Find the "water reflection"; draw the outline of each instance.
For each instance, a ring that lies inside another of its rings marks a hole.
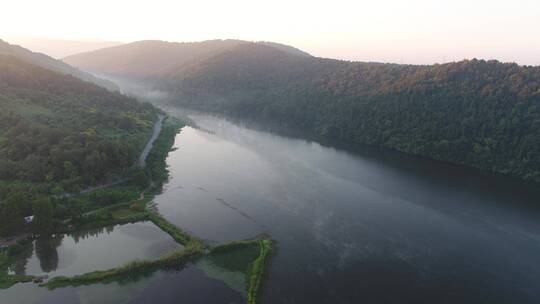
[[[64,276],[71,276],[97,270],[103,270],[119,266],[136,259],[155,259],[167,252],[181,247],[171,237],[149,222],[111,226],[75,232],[67,235],[57,235],[35,239],[20,245],[15,260],[9,269],[11,273],[35,275]]]
[[[28,242],[26,243],[17,245],[16,249],[17,253],[15,255],[16,257],[13,264],[8,267],[10,273],[20,274],[24,274],[26,271],[26,265],[28,260],[32,255],[34,251],[34,247],[32,242]]]
[[[40,238],[35,241],[35,251],[36,255],[39,260],[41,268],[43,272],[47,273],[55,271],[58,267],[59,261],[59,255],[57,249],[62,243],[64,236],[55,236],[47,238]]]
[[[250,264],[258,255],[258,246],[240,248],[224,253],[211,254],[200,260],[194,265],[188,265],[184,268],[176,270],[159,271],[155,272],[151,271],[123,278],[119,281],[85,286],[63,288],[50,290],[31,283],[17,284],[6,290],[0,290],[0,304],[71,304],[82,303],[86,304],[123,303],[178,303],[179,299],[184,303],[208,303],[235,303],[239,304],[245,303],[247,286],[246,279],[246,271]],[[54,248],[63,237],[55,237],[54,240],[46,239],[38,245],[47,250],[52,249],[41,257],[53,257]],[[37,241],[26,244],[25,251],[20,254],[28,257],[32,255],[33,248],[38,246]],[[149,230],[143,231],[141,235],[148,234]],[[41,263],[54,263],[40,260]],[[107,258],[107,255],[103,255],[99,258]]]
[[[18,284],[6,290],[0,290],[0,303],[5,304],[116,304],[120,303],[133,304],[144,304],[149,303],[172,304],[180,303],[199,304],[242,304],[246,302],[242,294],[232,289],[221,281],[209,278],[203,271],[192,265],[180,271],[160,271],[145,277],[125,282],[116,282],[105,284],[96,284],[71,288],[63,288],[50,290],[31,283]]]
[[[170,221],[204,239],[216,242],[246,238],[267,231],[278,241],[279,251],[272,259],[268,279],[265,283],[264,303],[540,303],[540,225],[537,204],[540,200],[537,188],[472,170],[406,156],[384,150],[366,148],[353,153],[307,141],[291,139],[246,129],[215,118],[197,119],[199,124],[211,132],[187,127],[177,136],[176,149],[168,158],[172,178],[155,201],[160,211]],[[31,285],[20,284],[0,293],[1,303],[177,303],[242,303],[245,290],[245,260],[225,257],[204,259],[180,272],[160,272],[138,281],[95,285],[49,292]],[[138,247],[130,245],[133,239],[153,239],[151,230],[126,227],[99,235],[104,245],[84,242],[84,237],[73,243],[66,236],[58,249],[58,269],[62,268],[69,252],[78,256],[77,265],[99,257],[100,261],[90,263],[91,269],[112,262],[118,264],[117,256],[128,256],[146,245],[135,242]],[[122,239],[109,239],[105,235],[122,232]],[[108,252],[117,246],[125,248],[120,254]],[[31,269],[32,256],[26,268]]]
[[[101,227],[90,229],[78,231],[74,232],[70,234],[70,237],[72,237],[75,243],[79,243],[82,240],[90,238],[96,238],[103,234],[108,234],[112,233],[115,229],[115,226],[104,226],[106,227]]]
[[[217,242],[245,238],[267,231],[279,243],[279,254],[272,259],[270,275],[265,288],[265,301],[269,303],[454,303],[503,302],[538,303],[540,299],[540,265],[537,260],[540,253],[539,188],[469,169],[369,147],[351,147],[347,151],[304,140],[293,139],[253,130],[214,117],[193,115],[197,128],[187,127],[178,135],[174,152],[168,158],[171,178],[163,194],[156,197],[155,203],[167,219],[205,239]]]
[[[248,246],[239,248],[222,253],[214,253],[201,259],[197,263],[197,267],[203,271],[208,277],[219,280],[223,282],[232,289],[240,293],[244,296],[247,296],[247,271],[251,264],[259,255],[259,250],[258,246]]]

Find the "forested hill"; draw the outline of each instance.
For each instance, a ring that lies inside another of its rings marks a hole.
[[[82,81],[74,77],[47,70],[20,60],[12,56],[0,56],[0,201],[15,187],[13,182],[43,184],[47,187],[57,187],[56,191],[71,191],[102,182],[113,174],[119,174],[134,164],[151,131],[157,110],[152,106],[110,91],[90,83]]]
[[[67,63],[85,70],[116,77],[124,77],[138,80],[159,77],[164,80],[171,75],[182,73],[183,69],[197,62],[203,61],[216,55],[241,45],[250,44],[259,44],[282,50],[292,55],[301,56],[310,56],[310,55],[290,46],[268,42],[260,42],[256,43],[239,40],[213,40],[183,43],[149,40],[135,42],[127,44],[69,56],[63,59]]]
[[[14,56],[22,60],[35,65],[64,74],[71,75],[86,81],[91,82],[111,90],[118,90],[117,86],[113,83],[109,81],[97,78],[90,74],[77,69],[61,61],[40,53],[36,53],[19,46],[10,44],[0,39],[0,55],[9,55]]]
[[[540,67],[527,67],[494,61],[470,60],[439,65],[423,66],[339,61],[295,54],[261,43],[243,43],[223,50],[210,56],[182,64],[182,68],[160,75],[157,79],[163,88],[173,92],[178,104],[258,121],[267,121],[285,128],[300,129],[313,135],[385,147],[413,154],[540,182]],[[91,55],[84,60],[92,61]]]

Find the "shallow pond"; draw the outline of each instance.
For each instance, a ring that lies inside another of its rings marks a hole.
[[[165,253],[180,247],[172,238],[150,222],[140,222],[138,223],[113,226],[79,232],[70,234],[38,239],[27,245],[19,255],[16,263],[10,267],[12,273],[33,275],[64,276],[73,276],[97,270],[104,270],[120,266],[135,259],[153,259],[158,258]]]
[[[114,304],[127,303],[138,304],[149,303],[172,304],[182,303],[199,304],[245,304],[245,299],[242,294],[232,289],[221,281],[207,277],[203,271],[192,265],[180,271],[157,272],[148,277],[140,278],[134,281],[126,281],[119,283],[102,284],[56,289],[51,291],[31,283],[18,284],[6,290],[0,290],[0,303],[5,304],[85,304],[89,303],[104,304]]]

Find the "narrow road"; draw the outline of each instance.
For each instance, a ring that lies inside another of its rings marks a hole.
[[[155,141],[159,135],[161,131],[164,118],[164,116],[163,115],[159,115],[158,120],[154,125],[153,133],[142,152],[137,163],[138,167],[144,168],[146,164],[146,159],[152,148]]]
[[[159,135],[161,131],[163,122],[165,116],[159,114],[158,120],[154,125],[153,132],[145,147],[141,153],[138,160],[135,165],[143,169],[146,165],[146,159],[152,148],[155,141]],[[77,193],[65,193],[55,196],[61,198],[68,198],[80,194],[84,194],[96,191],[101,189],[111,187],[120,184],[129,180],[131,178],[124,178],[117,180],[104,184],[93,187],[87,188]]]

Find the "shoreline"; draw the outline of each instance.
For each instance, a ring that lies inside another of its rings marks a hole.
[[[268,256],[274,246],[273,241],[267,238],[256,238],[248,240],[236,241],[215,246],[208,245],[198,238],[188,233],[169,222],[153,209],[151,204],[153,197],[159,190],[162,183],[168,176],[165,162],[168,154],[171,150],[176,136],[182,127],[169,115],[160,119],[159,127],[154,127],[160,131],[157,136],[152,136],[147,145],[153,147],[144,156],[147,167],[145,171],[150,175],[150,183],[147,188],[141,189],[140,196],[135,200],[127,202],[121,202],[91,210],[85,213],[86,220],[79,224],[60,227],[55,230],[53,234],[66,233],[85,229],[145,221],[150,221],[154,225],[169,235],[185,248],[172,251],[157,260],[136,260],[115,268],[103,271],[95,271],[71,277],[55,277],[49,278],[32,276],[0,274],[0,289],[8,288],[17,283],[28,282],[33,282],[44,288],[52,289],[70,286],[88,285],[98,283],[107,283],[120,280],[127,277],[135,277],[142,273],[152,273],[158,270],[181,267],[186,264],[217,252],[226,253],[230,250],[235,250],[256,245],[259,249],[258,257],[253,261],[248,262],[250,266],[246,273],[247,304],[255,304],[259,298],[262,283],[268,261]],[[169,117],[173,120],[172,126],[176,132],[162,126],[163,121]],[[9,267],[8,245],[0,254],[6,257],[3,261],[5,267]],[[23,237],[19,237],[13,244],[34,237],[27,234]]]

